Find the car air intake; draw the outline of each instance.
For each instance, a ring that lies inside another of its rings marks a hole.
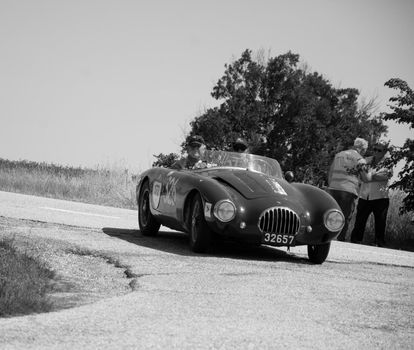
[[[294,235],[297,233],[300,227],[300,220],[298,216],[295,212],[288,208],[280,207],[274,207],[266,210],[260,215],[259,222],[258,226],[261,231],[267,233],[285,234]]]

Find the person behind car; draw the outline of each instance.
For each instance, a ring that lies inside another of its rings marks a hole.
[[[345,241],[350,219],[354,210],[356,200],[358,196],[358,192],[360,184],[360,174],[363,167],[366,163],[365,159],[363,157],[368,147],[368,142],[361,138],[356,138],[353,145],[350,149],[342,151],[336,154],[330,168],[328,176],[328,191],[337,202],[343,212],[345,219],[345,224],[337,239],[340,241]]]
[[[237,138],[233,144],[232,146],[234,152],[243,153],[247,153],[249,152],[248,147],[248,145],[246,141],[242,138]]]
[[[385,234],[387,214],[389,206],[388,182],[392,175],[392,171],[384,166],[384,161],[390,157],[388,150],[388,143],[384,141],[380,141],[372,147],[374,152],[372,157],[367,157],[366,159],[368,166],[366,179],[362,182],[359,194],[356,217],[354,227],[351,236],[351,243],[360,243],[362,242],[367,220],[370,214],[373,213],[375,221],[375,244],[380,247],[385,246]]]
[[[174,163],[170,168],[178,170],[183,169],[193,169],[202,168],[204,163],[202,160],[202,156],[203,156],[206,148],[205,143],[203,137],[197,135],[193,135],[186,138],[186,149],[187,155]]]

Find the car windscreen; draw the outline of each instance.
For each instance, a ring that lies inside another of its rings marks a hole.
[[[208,167],[227,167],[244,168],[249,170],[259,172],[271,176],[281,178],[283,177],[281,168],[278,162],[274,159],[269,158],[252,154],[231,152],[222,151],[206,150],[203,156],[203,161],[207,162]]]

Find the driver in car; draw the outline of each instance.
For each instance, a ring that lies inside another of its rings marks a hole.
[[[238,137],[236,140],[233,144],[233,151],[239,153],[249,153],[249,150],[247,142],[242,138]]]
[[[206,148],[205,143],[203,137],[196,135],[187,137],[186,143],[186,147],[187,155],[174,163],[170,168],[178,170],[185,169],[198,169],[207,167],[207,165],[202,159]]]

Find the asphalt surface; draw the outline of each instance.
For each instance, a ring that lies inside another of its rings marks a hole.
[[[413,349],[414,340],[414,253],[334,241],[327,261],[321,265],[309,264],[305,246],[290,249],[254,248],[228,242],[216,243],[208,255],[193,254],[184,235],[162,228],[159,236],[151,238],[141,236],[137,228],[137,215],[134,211],[0,192],[0,214],[3,224],[3,235],[12,234],[32,238],[68,251],[81,250],[95,258],[102,257],[113,264],[106,264],[106,270],[94,270],[96,275],[101,274],[107,276],[103,282],[86,274],[85,290],[96,286],[93,298],[85,298],[79,294],[73,306],[48,313],[0,319],[0,348],[5,349],[90,349],[124,348],[129,349],[390,349]],[[59,265],[59,254],[55,254],[58,258],[49,260],[59,275],[74,276],[66,270],[78,262],[70,259]],[[128,272],[122,276],[110,274],[112,270]],[[45,258],[59,249],[45,251]],[[95,267],[95,260],[91,260],[90,267]]]

